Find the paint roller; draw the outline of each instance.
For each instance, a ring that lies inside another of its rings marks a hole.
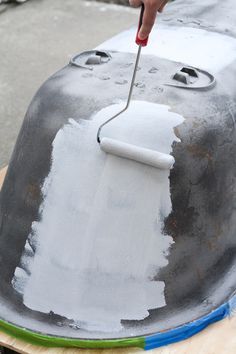
[[[101,150],[107,153],[112,154],[119,157],[129,159],[141,163],[152,166],[156,168],[163,169],[171,169],[175,161],[173,156],[153,150],[127,143],[114,139],[106,137],[101,138],[101,131],[104,126],[119,116],[127,110],[130,104],[137,71],[139,61],[142,47],[147,45],[148,41],[148,37],[142,41],[139,37],[138,34],[143,22],[144,4],[142,4],[140,14],[138,29],[136,37],[136,44],[138,45],[138,49],[132,78],[129,92],[127,102],[125,108],[113,116],[102,124],[99,128],[97,134],[97,140],[100,145]]]

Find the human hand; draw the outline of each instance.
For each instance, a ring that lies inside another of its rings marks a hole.
[[[129,0],[130,5],[133,7],[140,7],[143,3],[145,7],[142,25],[138,34],[138,36],[141,40],[146,39],[149,35],[155,22],[157,12],[161,13],[168,2],[168,0]]]

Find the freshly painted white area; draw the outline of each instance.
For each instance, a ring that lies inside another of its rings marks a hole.
[[[91,331],[112,332],[122,330],[121,320],[141,320],[149,315],[148,310],[165,306],[164,282],[152,279],[168,262],[166,257],[170,246],[173,242],[171,237],[162,233],[163,221],[171,211],[171,203],[169,185],[169,170],[162,170],[103,152],[96,140],[97,128],[107,119],[122,109],[126,103],[122,102],[108,107],[95,114],[90,120],[81,120],[77,123],[72,119],[57,133],[53,145],[51,170],[42,187],[44,198],[41,208],[41,221],[32,223],[32,231],[22,259],[25,265],[30,244],[34,243],[36,253],[27,266],[28,276],[19,266],[16,270],[13,285],[15,289],[23,294],[24,304],[31,309],[47,313],[51,311],[74,321],[82,328]],[[133,101],[128,111],[105,127],[101,136],[106,136],[167,154],[171,153],[173,141],[178,141],[173,128],[183,122],[183,117],[170,111],[167,106],[139,101]]]
[[[159,57],[179,62],[207,70],[212,73],[218,72],[231,63],[236,59],[236,39],[229,36],[196,28],[184,27],[165,26],[157,24],[153,30],[150,36],[148,45],[142,49],[142,54],[155,55]],[[121,33],[100,45],[97,49],[114,50],[122,52],[126,52],[137,53],[137,46],[135,43],[136,28],[135,27]]]

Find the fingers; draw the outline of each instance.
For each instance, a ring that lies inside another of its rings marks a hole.
[[[153,26],[154,25],[158,9],[159,9],[160,5],[162,5],[162,1],[158,0],[148,0],[144,2],[145,6],[145,8],[143,18],[143,22],[140,30],[138,35],[141,40],[146,39],[150,33]]]
[[[158,10],[159,13],[163,12],[164,8],[168,2],[170,0],[164,0],[162,4]]]
[[[146,39],[150,33],[155,22],[157,12],[162,12],[164,8],[168,2],[168,0],[129,0],[130,5],[133,7],[140,7],[144,2],[145,8],[145,9],[143,17],[143,23],[140,30],[138,35],[141,40]]]
[[[129,0],[129,2],[130,6],[135,7],[140,7],[142,4],[142,0]]]

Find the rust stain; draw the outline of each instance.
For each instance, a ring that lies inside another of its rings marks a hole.
[[[27,187],[27,192],[26,190],[27,198],[28,199],[30,199],[36,201],[34,200],[39,200],[41,194],[39,186],[34,184],[29,184]]]
[[[188,145],[187,148],[188,151],[194,156],[201,158],[206,158],[209,162],[212,161],[212,156],[209,151],[208,151],[201,146],[197,145]]]
[[[176,218],[172,218],[170,221],[170,226],[172,230],[177,230],[178,226],[178,223]]]

